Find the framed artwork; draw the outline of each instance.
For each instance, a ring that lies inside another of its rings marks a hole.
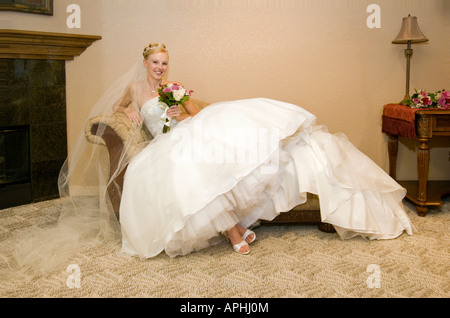
[[[53,15],[53,0],[2,0],[0,4],[0,10],[5,11],[18,11],[23,12],[40,14]]]

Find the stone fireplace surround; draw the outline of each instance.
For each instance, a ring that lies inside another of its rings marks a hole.
[[[81,54],[95,41],[100,40],[101,36],[66,34],[16,30],[0,30],[0,131],[6,131],[20,127],[27,127],[29,134],[29,155],[30,175],[28,179],[10,183],[0,183],[0,209],[52,199],[59,197],[57,182],[59,171],[67,156],[66,88],[65,62]]]

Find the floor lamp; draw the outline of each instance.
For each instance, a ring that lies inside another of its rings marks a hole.
[[[407,49],[405,49],[405,55],[407,59],[406,80],[406,93],[403,101],[399,103],[403,105],[410,99],[409,90],[410,92],[410,61],[413,54],[413,50],[411,47],[411,43],[422,43],[430,41],[421,33],[417,20],[417,17],[411,17],[409,14],[408,17],[403,18],[402,26],[400,31],[396,38],[391,42],[394,44],[407,44]]]

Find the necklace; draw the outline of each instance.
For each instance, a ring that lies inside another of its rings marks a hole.
[[[148,86],[149,92],[150,90],[152,94],[156,93],[156,90],[152,90],[150,87],[149,82],[148,84],[148,80],[146,80],[147,88]]]

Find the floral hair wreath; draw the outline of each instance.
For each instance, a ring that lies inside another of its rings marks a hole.
[[[160,44],[151,44],[145,48],[143,53],[144,57],[150,50],[157,48],[160,48],[164,50],[166,50],[166,47],[164,45]]]

